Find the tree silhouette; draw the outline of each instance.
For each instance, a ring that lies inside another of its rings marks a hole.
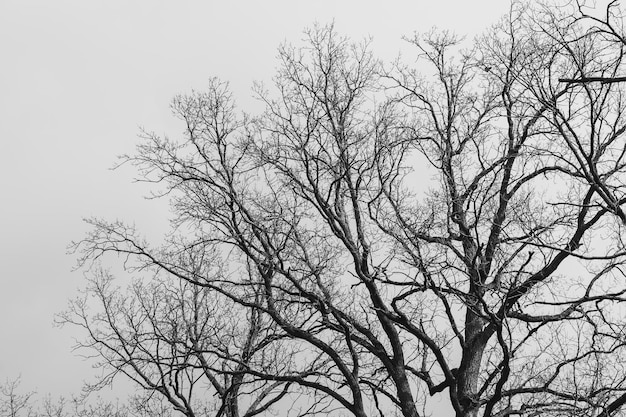
[[[137,167],[140,180],[156,183],[173,204],[175,229],[165,246],[152,247],[124,224],[92,220],[93,231],[75,246],[83,265],[112,253],[124,256],[136,272],[151,271],[182,281],[229,305],[227,312],[263,322],[261,340],[248,360],[222,358],[240,365],[236,370],[261,388],[280,383],[290,394],[277,397],[276,409],[297,415],[339,413],[420,416],[432,410],[432,398],[445,396],[457,416],[556,415],[616,415],[625,401],[624,275],[625,129],[623,89],[621,83],[583,84],[558,82],[575,74],[617,73],[621,66],[613,43],[572,15],[515,2],[502,21],[469,46],[451,33],[434,31],[408,39],[415,49],[418,62],[383,65],[373,57],[366,42],[350,42],[330,26],[308,29],[303,47],[284,45],[279,50],[279,65],[272,89],[255,88],[266,109],[256,117],[238,114],[226,84],[214,79],[206,92],[177,97],[171,107],[187,127],[178,141],[147,133],[135,154],[123,158]],[[218,336],[238,345],[237,329],[220,326]],[[293,407],[279,407],[297,394]],[[281,366],[267,366],[268,354]]]

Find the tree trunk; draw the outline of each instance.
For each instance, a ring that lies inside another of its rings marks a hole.
[[[487,342],[481,337],[483,328],[486,321],[480,314],[481,309],[478,301],[468,305],[466,314],[465,343],[463,350],[461,364],[458,370],[457,381],[457,389],[458,401],[461,407],[461,413],[457,413],[457,417],[474,417],[478,415],[479,408],[479,404],[477,396],[478,386],[478,379],[481,368],[481,362],[484,351]]]

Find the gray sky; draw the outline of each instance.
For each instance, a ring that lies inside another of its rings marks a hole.
[[[133,168],[110,171],[118,155],[134,151],[140,127],[174,136],[184,128],[170,115],[169,102],[175,94],[204,89],[211,75],[230,81],[240,107],[251,109],[250,88],[254,79],[269,82],[276,64],[276,48],[284,39],[297,44],[305,27],[334,20],[338,32],[357,38],[372,35],[376,53],[387,59],[394,57],[402,46],[401,36],[427,30],[434,25],[464,34],[480,32],[507,10],[507,0],[389,1],[269,1],[54,0],[0,0],[0,294],[0,381],[22,375],[22,387],[56,395],[79,392],[83,380],[94,373],[89,364],[70,351],[75,331],[52,328],[53,315],[66,307],[68,299],[75,297],[82,280],[81,272],[71,272],[76,259],[65,252],[71,240],[79,240],[87,230],[80,219],[93,216],[135,222],[139,230],[151,237],[158,237],[167,223],[167,209],[142,199],[146,189],[132,182]]]

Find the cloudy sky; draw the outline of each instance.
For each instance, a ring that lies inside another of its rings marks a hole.
[[[147,189],[132,183],[132,167],[111,171],[117,155],[133,152],[140,127],[174,136],[184,128],[171,116],[168,105],[174,94],[203,89],[212,75],[228,80],[242,109],[254,107],[249,91],[254,80],[269,81],[276,65],[276,48],[283,40],[298,44],[303,29],[317,22],[324,24],[334,21],[338,31],[355,38],[373,37],[375,52],[389,60],[402,48],[401,37],[436,26],[454,30],[460,34],[476,34],[496,21],[508,6],[507,0],[389,1],[268,1],[56,0],[0,0],[0,306],[0,381],[21,375],[23,387],[54,395],[76,393],[93,372],[89,363],[70,351],[76,331],[53,328],[53,315],[63,310],[82,284],[82,272],[72,272],[76,258],[66,253],[69,242],[80,239],[87,230],[81,218],[94,216],[133,222],[150,237],[158,237],[167,224],[167,208],[142,199]]]

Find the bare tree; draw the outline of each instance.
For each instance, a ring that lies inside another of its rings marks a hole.
[[[567,94],[552,106],[553,122],[578,164],[576,175],[584,177],[587,182],[594,185],[594,192],[604,201],[604,206],[626,224],[626,215],[621,207],[626,196],[619,174],[623,168],[623,144],[619,139],[626,129],[623,119],[623,88],[618,84],[625,80],[620,75],[626,72],[623,60],[626,44],[622,35],[623,29],[619,16],[616,12],[617,2],[611,1],[606,6],[604,18],[594,17],[586,11],[584,4],[576,2],[577,13],[567,16],[557,14],[547,15],[552,18],[544,23],[544,30],[561,47],[559,51],[569,63],[569,74],[576,75],[574,79],[559,79],[568,83]],[[554,19],[563,20],[559,30],[549,30],[545,27],[555,27]]]
[[[132,380],[149,396],[163,396],[175,410],[186,416],[211,415],[228,417],[253,416],[264,412],[287,393],[287,385],[280,382],[260,383],[245,372],[253,364],[262,369],[266,367],[280,368],[282,359],[276,349],[270,349],[276,335],[272,330],[272,325],[263,322],[257,310],[237,309],[229,299],[218,297],[206,288],[158,274],[148,283],[137,280],[128,288],[114,287],[112,275],[101,269],[94,274],[83,296],[71,302],[69,310],[59,316],[59,323],[76,325],[84,329],[89,336],[75,347],[101,359],[97,366],[106,371],[96,382],[85,387],[89,391],[96,391],[110,384],[117,374],[122,374]],[[194,262],[189,249],[176,262]],[[89,298],[95,298],[100,306],[93,311],[94,303],[89,303]],[[139,405],[147,402],[135,399],[133,403]],[[198,269],[197,275],[210,272]],[[145,406],[137,406],[135,410],[142,410]],[[241,411],[240,403],[247,407]],[[199,263],[198,268],[208,266]],[[263,356],[257,354],[263,349]]]
[[[573,19],[576,24],[584,24],[587,30],[581,36],[593,37],[595,42],[603,43],[602,49],[606,52],[612,49],[616,60],[621,61],[623,53],[622,49],[626,44],[626,37],[623,25],[623,15],[618,0],[609,0],[604,7],[599,7],[596,2],[591,2],[577,0],[569,4],[575,6],[576,12],[564,17],[569,20]],[[595,83],[608,84],[626,82],[626,77],[622,72],[617,73],[610,71],[584,71],[579,67],[576,75],[572,78],[560,78],[559,81],[570,84],[582,84]],[[576,39],[562,39],[568,44]]]
[[[30,416],[32,413],[32,407],[31,400],[35,393],[34,391],[23,393],[21,393],[19,389],[20,383],[20,377],[12,380],[7,379],[1,387],[0,385],[0,415],[3,417],[9,417]]]
[[[70,399],[62,396],[54,398],[49,394],[43,397],[37,397],[35,390],[24,392],[21,388],[21,377],[11,380],[7,379],[4,384],[0,385],[0,416],[5,417],[148,417],[168,417],[172,415],[171,411],[160,407],[158,398],[135,396],[132,404],[125,404],[115,401],[106,401],[100,398],[94,399],[83,395],[75,396]]]
[[[557,415],[615,415],[626,401],[626,373],[621,359],[626,352],[623,327],[625,295],[623,227],[624,141],[623,94],[617,82],[585,88],[558,80],[583,68],[616,68],[621,62],[605,52],[603,40],[590,35],[578,23],[513,2],[509,16],[468,47],[452,33],[432,32],[407,39],[417,51],[418,63],[384,66],[373,58],[367,43],[354,43],[337,35],[331,26],[308,30],[305,47],[282,46],[274,90],[256,89],[267,110],[256,118],[238,115],[226,85],[215,80],[207,92],[176,98],[172,107],[186,124],[186,134],[179,142],[147,134],[137,153],[124,159],[137,165],[142,180],[160,184],[174,206],[177,231],[186,230],[184,243],[170,242],[162,248],[152,248],[122,224],[93,221],[94,230],[76,246],[83,264],[111,252],[129,258],[137,268],[163,272],[230,303],[228,311],[255,312],[272,342],[258,348],[261,356],[271,347],[290,353],[278,368],[250,362],[240,371],[259,382],[283,384],[316,404],[297,411],[304,415],[344,409],[356,416],[400,414],[413,417],[429,413],[432,397],[445,393],[456,416]],[[229,268],[208,272],[198,260],[208,257]]]

